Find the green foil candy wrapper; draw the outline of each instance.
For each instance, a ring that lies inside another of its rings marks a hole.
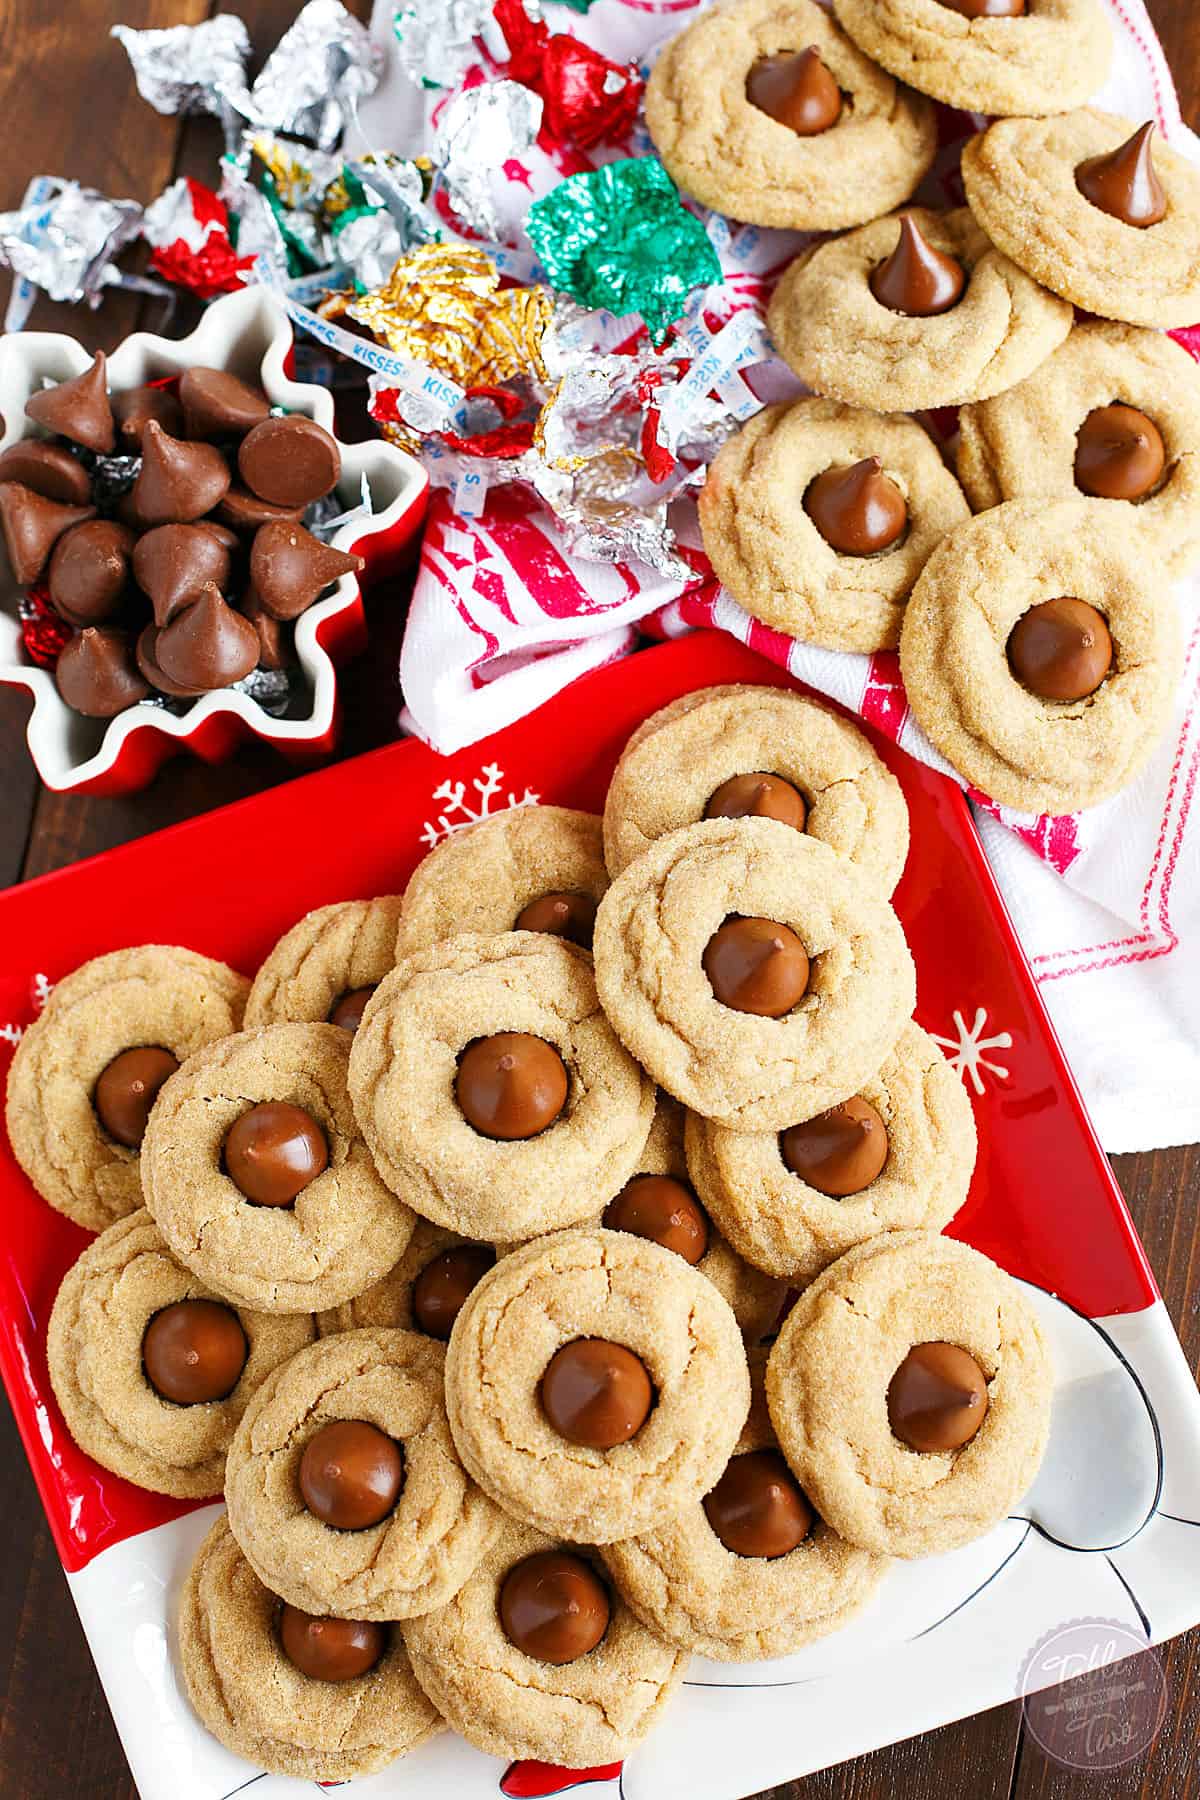
[[[591,172],[570,176],[530,207],[525,223],[528,236],[553,286],[590,308],[607,308],[617,314],[639,313],[659,344],[671,323],[680,317],[689,291],[721,281],[720,261],[700,221],[683,207],[673,182],[657,158],[617,160]]]

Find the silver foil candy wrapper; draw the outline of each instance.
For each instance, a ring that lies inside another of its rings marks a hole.
[[[138,235],[144,210],[134,201],[109,199],[95,190],[55,177],[37,177],[29,186],[21,209],[0,215],[0,263],[59,303],[84,300],[96,307],[103,288],[122,279],[113,259]]]
[[[375,90],[380,77],[383,59],[364,28],[338,0],[308,0],[265,64],[251,91],[251,119],[257,124],[309,140],[324,151],[336,146],[358,101]]]
[[[209,112],[222,119],[228,132],[250,113],[250,96],[244,72],[252,48],[244,21],[232,13],[221,13],[199,24],[141,31],[118,23],[110,33],[121,42],[129,57],[139,94],[160,113],[170,115],[192,112]]]
[[[440,180],[455,211],[467,224],[490,239],[500,236],[500,225],[491,192],[491,180],[509,159],[520,155],[534,143],[541,125],[544,102],[527,87],[504,79],[462,90],[449,101],[440,117],[433,155],[440,168]]]
[[[384,286],[401,255],[408,248],[395,221],[387,210],[381,208],[375,211],[359,213],[333,232],[334,251],[338,264],[351,272],[358,286],[367,291]]]
[[[346,165],[346,170],[361,181],[370,201],[385,208],[397,228],[403,253],[442,236],[443,226],[423,200],[424,186],[421,170],[411,161],[391,157],[351,159]],[[383,280],[392,272],[390,266]]]
[[[399,0],[394,13],[393,28],[399,64],[414,84],[429,89],[453,88],[479,54],[475,39],[481,38],[496,60],[506,60],[509,50],[493,16],[494,0]],[[532,17],[540,17],[540,10],[526,0],[526,9]]]

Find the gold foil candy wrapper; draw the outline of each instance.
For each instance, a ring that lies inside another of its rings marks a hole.
[[[546,379],[541,345],[554,311],[549,291],[538,287],[500,288],[500,275],[485,252],[464,244],[434,243],[417,248],[399,260],[385,285],[338,308],[372,331],[390,350],[441,371],[464,388],[501,384],[521,374]]]

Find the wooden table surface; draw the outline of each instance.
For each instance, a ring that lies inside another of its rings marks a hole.
[[[107,33],[115,21],[148,28],[201,20],[211,10],[209,0],[87,0],[51,7],[46,0],[0,0],[0,208],[15,207],[32,173],[55,173],[76,178],[113,196],[149,201],[179,172],[212,180],[219,145],[211,122],[160,118],[137,97],[124,54]],[[0,1795],[5,1800],[133,1800],[134,1788],[57,1559],[7,1404],[0,1404],[0,1657]],[[971,1800],[1085,1800],[1085,1796],[1177,1800],[1200,1795],[1200,1752],[1196,1747],[1200,1630],[1170,1643],[1163,1654],[1173,1702],[1164,1728],[1149,1755],[1100,1781],[1068,1773],[1042,1756],[1014,1703],[776,1790],[773,1800],[874,1800],[928,1800],[968,1794]],[[24,749],[28,700],[7,688],[0,691],[0,886],[28,879],[287,778],[287,767],[266,749],[247,750],[219,770],[183,759],[168,765],[147,792],[124,799],[71,798],[41,790]],[[1116,1158],[1115,1167],[1193,1369],[1200,1360],[1200,1235],[1193,1198],[1200,1188],[1200,1152],[1195,1147]],[[391,607],[374,606],[372,653],[342,675],[349,719],[341,754],[352,755],[392,737],[396,712],[395,638]],[[1192,0],[1148,0],[1191,125],[1200,126],[1200,7]],[[135,295],[109,298],[98,313],[39,304],[32,325],[73,333],[89,346],[110,349],[145,315]],[[296,0],[236,0],[257,47],[269,51],[297,9]],[[365,0],[350,1],[365,16]]]

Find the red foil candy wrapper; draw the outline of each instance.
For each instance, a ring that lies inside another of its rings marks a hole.
[[[508,78],[532,89],[544,99],[544,123],[553,136],[583,149],[603,141],[617,142],[627,137],[635,121],[643,85],[633,65],[618,64],[566,33],[551,33],[543,22],[529,19],[521,0],[497,0],[493,14],[510,49],[510,61],[503,71]]]
[[[39,584],[22,595],[19,604],[19,615],[24,648],[31,661],[41,667],[53,669],[62,650],[74,634],[72,628],[52,608],[47,587]]]
[[[224,203],[211,189],[190,178],[183,178],[170,186],[145,215],[144,234],[153,245],[151,267],[169,281],[206,301],[240,288],[254,263],[254,257],[238,257],[230,241],[228,212]]]

